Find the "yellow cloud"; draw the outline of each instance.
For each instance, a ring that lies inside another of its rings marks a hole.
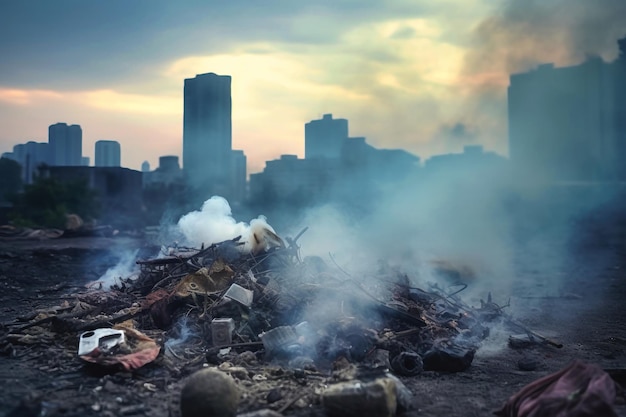
[[[51,100],[60,101],[70,104],[80,104],[89,106],[94,108],[127,113],[160,114],[177,114],[182,112],[182,97],[174,97],[153,95],[148,92],[144,94],[131,94],[110,90],[72,91],[35,90],[25,89],[12,89],[0,87],[0,100],[14,105],[25,106],[36,106]]]
[[[247,52],[206,56],[191,56],[180,59],[174,62],[164,71],[164,75],[172,79],[179,80],[186,78],[191,78],[200,73],[213,72],[224,75],[231,75],[233,79],[232,89],[233,99],[242,110],[247,109],[247,104],[256,105],[271,106],[274,100],[290,96],[297,101],[298,96],[319,97],[331,95],[339,95],[348,100],[365,100],[367,96],[336,85],[326,85],[318,83],[321,68],[311,65],[310,58],[293,53],[284,52],[275,48],[272,50],[265,46],[265,53],[260,54]],[[269,87],[274,90],[276,97],[257,97],[258,92]],[[254,50],[264,45],[249,45],[245,48]]]
[[[27,90],[19,89],[1,88],[0,86],[0,101],[3,101],[12,104],[24,106],[40,100],[49,99],[58,99],[62,97],[62,95],[56,92],[48,90]]]
[[[148,92],[145,94],[131,94],[119,92],[112,90],[95,90],[91,91],[78,92],[70,94],[71,98],[75,99],[88,105],[95,108],[112,111],[128,113],[136,113],[158,115],[170,115],[182,113],[182,97],[174,97],[153,95]]]

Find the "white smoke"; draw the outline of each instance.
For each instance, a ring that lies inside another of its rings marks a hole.
[[[241,236],[241,241],[245,243],[244,250],[252,250],[255,244],[254,234],[263,235],[262,231],[265,229],[275,233],[274,229],[268,224],[264,215],[252,220],[249,224],[242,222],[237,222],[232,216],[231,208],[227,200],[219,196],[214,196],[204,202],[200,211],[194,211],[182,216],[178,222],[178,227],[180,231],[184,236],[187,244],[192,246],[199,247],[204,243],[205,246],[236,238],[237,236]]]
[[[120,259],[116,265],[110,268],[96,281],[88,285],[100,284],[104,290],[108,290],[113,286],[121,283],[121,278],[128,278],[137,272],[136,258],[138,250],[133,251],[129,251],[122,253]]]
[[[283,243],[276,236],[274,229],[268,224],[264,216],[260,216],[249,223],[237,222],[232,216],[231,208],[227,200],[219,196],[214,196],[205,201],[200,211],[193,211],[181,217],[176,227],[178,232],[184,236],[185,244],[196,247],[205,246],[233,239],[239,236],[244,244],[243,250],[257,252],[267,249],[271,245],[277,245]],[[121,283],[121,279],[131,278],[137,271],[136,258],[138,250],[126,252],[122,254],[118,263],[109,269],[97,280],[89,284],[89,286],[98,285],[107,290],[113,286]]]
[[[190,339],[196,335],[188,324],[187,316],[182,316],[175,325],[179,333],[179,336],[175,338],[169,338],[164,344],[165,349],[166,347],[166,352],[174,350],[184,344]]]

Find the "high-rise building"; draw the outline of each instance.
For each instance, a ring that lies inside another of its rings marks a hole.
[[[556,68],[551,64],[544,64],[529,72],[511,75],[508,91],[509,137],[509,155],[516,172],[526,178],[547,182],[562,181],[605,181],[626,179],[626,116],[626,38],[618,42],[621,52],[617,60],[607,63],[599,57],[591,57],[579,65]]]
[[[65,123],[57,123],[49,127],[49,138],[51,165],[60,166],[82,166],[82,128],[78,125],[71,125],[69,126]]]
[[[142,165],[143,177],[143,182],[144,186],[153,184],[168,185],[175,183],[180,184],[182,175],[179,163],[179,157],[173,155],[159,156],[159,165],[155,171],[149,171],[149,163],[147,167],[148,169],[144,171]],[[147,161],[143,163],[147,165]]]
[[[348,121],[345,119],[333,119],[332,114],[324,114],[321,120],[314,120],[305,124],[305,159],[325,157],[323,158],[339,158],[344,144],[348,137]]]
[[[18,144],[13,147],[13,151],[5,156],[14,160],[20,164],[22,168],[22,180],[27,184],[31,184],[39,172],[39,168],[43,165],[49,165],[50,161],[50,155],[49,144],[44,142],[39,143],[34,141],[30,141],[24,144]]]
[[[204,190],[208,193],[228,194],[232,181],[231,173],[232,129],[232,120],[231,77],[226,75],[219,75],[212,73],[200,74],[193,78],[185,79],[184,86],[183,164],[183,170],[187,183],[194,188]]]
[[[121,148],[119,142],[111,140],[100,140],[95,143],[95,167],[117,167],[121,166]]]
[[[242,202],[246,196],[247,172],[247,158],[243,150],[233,150],[232,153],[232,186],[232,199],[237,202]]]
[[[159,165],[158,169],[165,172],[180,172],[179,157],[177,156],[171,155],[159,156]]]

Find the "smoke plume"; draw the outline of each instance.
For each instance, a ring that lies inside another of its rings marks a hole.
[[[96,282],[101,284],[103,289],[109,289],[113,286],[120,283],[120,278],[127,278],[134,274],[137,270],[136,259],[139,250],[129,251],[122,252],[119,256],[119,259],[116,265],[108,269]]]
[[[232,216],[232,212],[228,201],[222,197],[214,196],[203,203],[201,210],[191,212],[181,217],[178,223],[178,227],[185,239],[185,243],[199,248],[202,244],[207,245],[220,242],[241,236],[241,241],[245,243],[244,249],[250,251],[255,245],[254,235],[257,235],[265,229],[275,233],[273,228],[268,224],[265,217],[260,216],[255,219],[251,220],[250,224],[243,222],[237,222]]]
[[[598,55],[607,60],[612,60],[617,54],[616,40],[626,35],[626,2],[619,0],[600,0],[596,1],[576,0],[507,0],[495,13],[484,20],[476,27],[472,37],[469,52],[466,57],[466,72],[469,76],[480,77],[484,80],[483,86],[489,87],[492,82],[502,85],[506,80],[495,79],[488,74],[500,74],[506,76],[512,73],[526,71],[541,63],[554,63],[558,65],[569,65],[581,62],[589,55]]]

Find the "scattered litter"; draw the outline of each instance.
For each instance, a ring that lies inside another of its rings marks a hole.
[[[221,346],[230,345],[232,342],[232,333],[235,328],[235,321],[231,318],[214,318],[211,323],[211,333],[213,346]]]
[[[360,381],[341,383],[330,386],[322,395],[322,402],[327,413],[331,417],[360,417],[364,416],[377,417],[391,417],[395,415],[397,407],[396,387],[394,381],[388,378],[382,378],[366,383]]]
[[[85,332],[80,335],[79,342],[78,355],[80,356],[92,354],[97,349],[103,353],[107,353],[112,349],[125,341],[123,330],[109,329],[103,328],[105,329],[97,329]]]
[[[237,284],[232,284],[223,297],[225,297],[238,302],[243,305],[247,307],[251,307],[253,300],[253,295],[254,295],[253,291],[246,289]]]
[[[393,358],[390,365],[394,372],[399,375],[406,376],[413,376],[417,375],[423,371],[424,367],[423,361],[421,357],[417,353],[413,352],[401,352]]]
[[[559,371],[539,379],[527,385],[509,399],[502,408],[494,414],[504,417],[541,417],[564,416],[593,416],[616,417],[617,415],[613,407],[615,401],[617,388],[615,383],[608,374],[599,367],[576,360],[566,367]]]
[[[259,337],[263,343],[263,345],[269,355],[274,355],[282,353],[289,353],[289,351],[297,351],[299,347],[298,340],[298,336],[295,331],[291,326],[280,326],[260,334]]]
[[[95,349],[88,353],[80,356],[85,361],[109,367],[119,367],[127,371],[137,369],[154,360],[158,355],[160,351],[160,346],[151,338],[139,331],[131,327],[120,325],[123,330],[125,340],[124,343],[116,343],[111,349],[106,351],[98,349]]]

